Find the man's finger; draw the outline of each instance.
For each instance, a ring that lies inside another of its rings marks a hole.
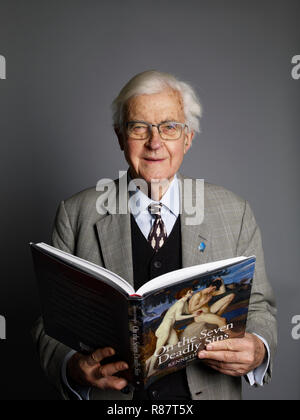
[[[238,351],[242,351],[247,349],[251,349],[253,346],[253,340],[257,340],[257,337],[249,333],[245,333],[244,337],[240,338],[228,339],[215,342],[207,345],[206,348],[208,350],[212,350],[216,351],[221,350]]]
[[[88,356],[87,361],[88,365],[90,366],[94,366],[98,364],[104,359],[108,357],[113,356],[115,353],[114,349],[110,347],[105,347],[107,348],[98,349],[96,350]]]
[[[229,363],[212,360],[205,360],[204,363],[211,367],[224,370],[233,371],[240,371],[243,369],[244,365],[245,364],[233,363]]]
[[[121,371],[128,369],[128,365],[124,362],[120,361],[117,362],[108,364],[100,367],[100,371],[102,375],[103,376],[111,376]]]
[[[229,339],[223,340],[209,344],[205,348],[209,351],[225,351],[223,350],[232,351],[240,351],[243,347],[243,339],[240,339],[236,338],[234,339]]]
[[[241,353],[236,352],[232,351],[204,351],[204,350],[197,354],[200,359],[208,359],[213,360],[230,363],[242,363],[241,357]]]
[[[128,383],[124,378],[120,378],[112,376],[106,376],[108,377],[104,377],[95,382],[94,385],[95,386],[103,390],[106,389],[111,389],[120,390],[124,388]]]
[[[242,376],[235,370],[229,369],[212,364],[207,363],[209,367],[210,367],[215,370],[223,374],[231,376]]]

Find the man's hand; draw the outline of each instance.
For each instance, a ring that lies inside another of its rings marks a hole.
[[[127,385],[127,381],[123,378],[120,378],[114,375],[119,372],[128,369],[127,363],[120,361],[113,363],[109,363],[105,365],[101,365],[101,361],[106,358],[112,356],[116,353],[113,348],[108,347],[96,350],[90,355],[86,356],[79,353],[75,353],[68,362],[67,367],[67,375],[75,382],[81,385],[96,387],[102,389],[102,390],[107,389],[121,390]]]
[[[206,350],[200,351],[197,356],[204,361],[209,366],[221,373],[232,376],[243,376],[262,364],[266,354],[266,350],[262,341],[256,336],[252,334],[246,333],[244,337],[231,339],[215,342],[206,346]]]

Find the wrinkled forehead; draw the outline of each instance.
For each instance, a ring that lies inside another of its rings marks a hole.
[[[152,94],[143,94],[132,97],[126,103],[124,111],[124,116],[126,120],[143,120],[151,122],[158,122],[171,119],[182,121],[184,120],[184,108],[181,94],[177,91],[168,88],[160,92]]]

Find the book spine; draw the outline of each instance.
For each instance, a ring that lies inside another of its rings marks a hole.
[[[130,299],[129,312],[129,322],[130,340],[130,344],[132,356],[133,372],[133,384],[136,388],[140,388],[143,383],[143,369],[141,357],[141,351],[143,334],[142,327],[142,300],[137,298]]]

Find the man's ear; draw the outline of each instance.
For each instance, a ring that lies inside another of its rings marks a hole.
[[[124,137],[121,131],[118,127],[114,127],[114,130],[116,135],[118,139],[119,144],[121,151],[124,151]]]
[[[184,153],[185,155],[190,148],[192,144],[192,143],[195,133],[194,131],[189,131],[191,132],[187,132],[185,136],[184,151]]]

